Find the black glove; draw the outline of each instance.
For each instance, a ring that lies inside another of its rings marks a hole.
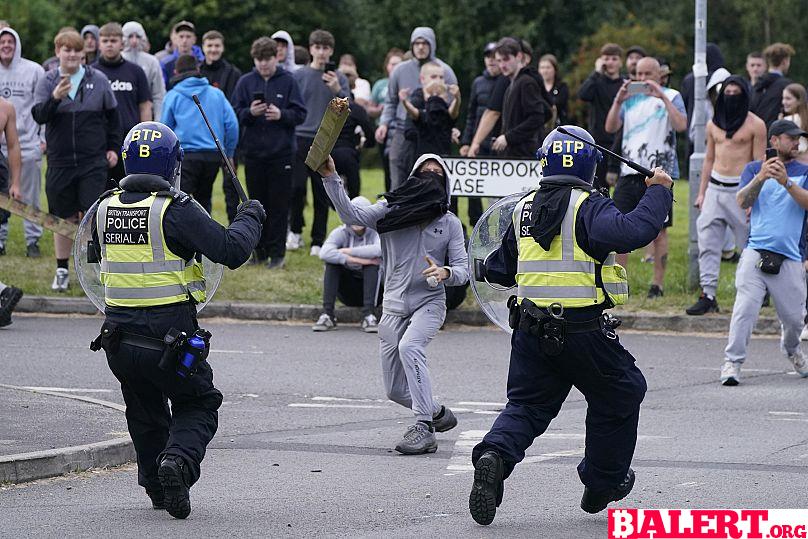
[[[255,218],[259,223],[263,224],[266,218],[266,213],[262,204],[257,200],[251,199],[239,204],[237,211],[237,215],[244,213]]]

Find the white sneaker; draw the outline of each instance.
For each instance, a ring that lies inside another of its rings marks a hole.
[[[321,249],[321,247],[316,245],[313,245],[310,250],[310,256],[315,256],[319,257]]]
[[[361,329],[366,333],[378,333],[378,323],[376,318],[373,314],[369,314],[362,319],[361,325]]]
[[[741,363],[729,361],[726,360],[721,370],[720,380],[723,386],[738,386],[740,378]]]
[[[337,329],[336,324],[336,319],[331,317],[326,313],[322,313],[318,319],[315,325],[312,326],[312,330],[315,332],[320,332],[329,331]]]
[[[808,377],[808,363],[805,358],[805,357],[800,349],[798,349],[794,354],[788,355],[788,358],[797,373],[800,377],[804,378]]]
[[[806,324],[802,330],[801,334],[800,335],[800,340],[803,341],[808,341],[808,324]]]
[[[296,250],[302,247],[303,245],[302,235],[289,231],[287,235],[286,244],[286,250]]]
[[[57,268],[55,274],[54,279],[51,286],[52,290],[56,291],[63,292],[69,289],[69,273],[68,269],[64,268]]]

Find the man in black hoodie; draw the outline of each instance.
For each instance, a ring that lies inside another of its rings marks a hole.
[[[761,77],[755,85],[750,110],[766,122],[767,129],[777,118],[782,108],[781,104],[783,91],[792,81],[785,76],[790,68],[790,59],[796,53],[791,45],[783,43],[774,43],[766,48],[763,53],[768,66],[768,72]]]
[[[505,95],[502,116],[502,134],[497,137],[491,146],[493,150],[506,157],[523,158],[534,158],[544,134],[544,124],[550,112],[549,102],[543,97],[544,86],[540,76],[534,67],[530,66],[527,58],[532,56],[532,51],[525,51],[521,42],[513,38],[507,37],[499,41],[495,52],[502,74],[512,81]]]
[[[202,48],[206,59],[200,65],[200,74],[209,80],[211,85],[221,90],[227,99],[232,101],[232,97],[237,83],[242,74],[241,71],[223,58],[224,46],[224,36],[216,30],[210,30],[203,35],[203,43]],[[223,186],[228,222],[233,223],[240,201],[232,181],[223,181]],[[225,167],[222,167],[222,175],[225,179],[228,173]],[[238,164],[234,162],[234,169],[238,169]]]

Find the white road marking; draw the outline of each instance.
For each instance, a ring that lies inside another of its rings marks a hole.
[[[799,416],[806,415],[802,412],[784,411],[769,411],[768,413],[772,415],[789,416]]]
[[[677,486],[688,487],[693,487],[698,486],[701,484],[700,483],[690,481],[692,482],[686,482],[678,484]]]
[[[109,389],[99,389],[77,388],[46,387],[30,386],[22,386],[26,389],[34,391],[52,391],[66,393],[111,393],[114,391]]]
[[[341,402],[390,402],[382,399],[358,398],[331,397],[327,396],[315,396],[310,399],[316,401]]]
[[[484,430],[467,430],[460,433],[455,443],[450,461],[446,468],[447,472],[443,475],[448,476],[474,471],[474,467],[471,463],[471,456],[473,448],[481,441],[488,431]],[[522,464],[537,463],[564,457],[576,457],[584,455],[584,447],[580,446],[573,449],[554,451],[536,455],[527,456],[523,459]],[[545,433],[539,438],[547,438],[557,440],[573,440],[581,442],[586,439],[584,433]],[[669,439],[672,437],[662,436],[640,435],[638,440],[658,440]]]
[[[493,402],[466,401],[460,401],[456,403],[464,406],[486,406],[505,407],[505,403]]]
[[[389,406],[373,405],[347,404],[325,403],[290,403],[287,407],[300,408],[337,408],[360,409],[385,409]]]
[[[775,417],[771,418],[767,418],[770,420],[777,421],[783,421],[802,422],[808,422],[808,418],[801,418],[781,417]]]
[[[262,350],[233,350],[215,349],[210,349],[210,353],[236,354],[242,354],[263,355],[265,352]]]

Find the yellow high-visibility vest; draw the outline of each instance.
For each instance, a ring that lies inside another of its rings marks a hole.
[[[610,253],[602,265],[578,246],[575,230],[577,214],[581,204],[590,194],[586,191],[573,188],[571,194],[569,204],[562,222],[560,234],[553,238],[549,251],[545,251],[530,234],[531,208],[536,192],[531,193],[517,203],[512,217],[518,245],[517,288],[517,300],[529,299],[538,306],[546,307],[557,302],[566,308],[577,308],[597,305],[609,301],[613,305],[623,305],[628,297],[628,284],[625,268],[615,263],[615,253]],[[597,272],[601,275],[602,287],[597,284]]]
[[[202,264],[193,258],[187,262],[169,249],[166,243],[163,228],[164,215],[173,199],[169,196],[153,193],[142,201],[124,204],[120,199],[121,190],[117,190],[99,203],[96,218],[96,222],[101,254],[101,282],[104,286],[106,305],[122,307],[148,307],[187,302],[192,297],[198,304],[206,300],[205,282]]]

